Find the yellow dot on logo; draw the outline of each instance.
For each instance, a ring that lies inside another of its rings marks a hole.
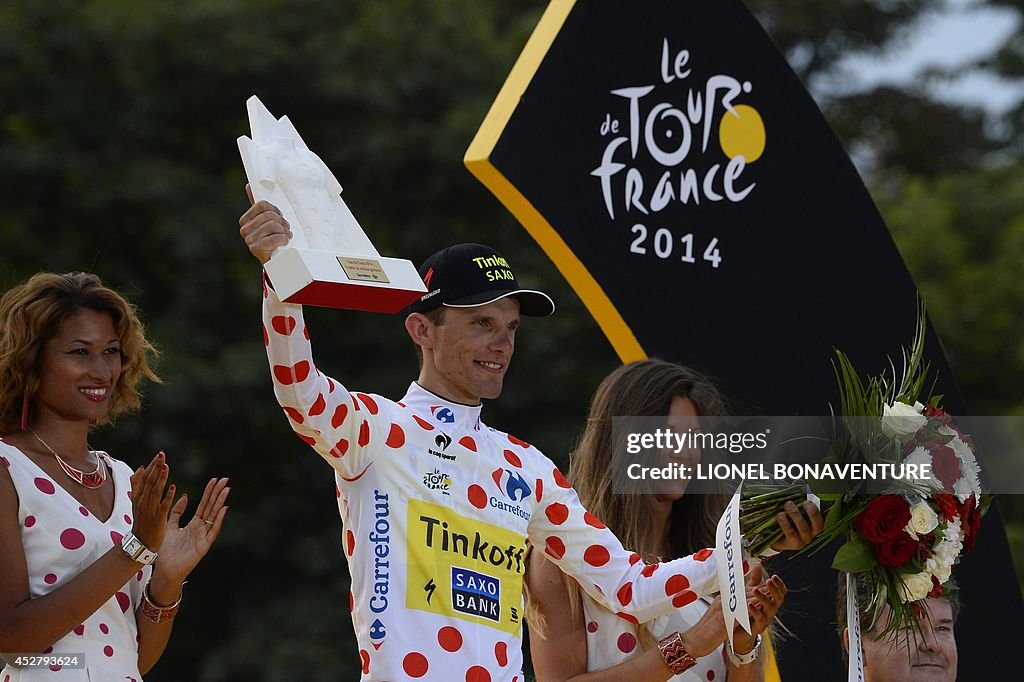
[[[725,110],[720,123],[719,137],[722,150],[730,159],[739,156],[743,156],[746,163],[754,163],[764,152],[766,141],[766,133],[763,121],[757,110],[750,106],[741,104],[733,107],[735,114]]]

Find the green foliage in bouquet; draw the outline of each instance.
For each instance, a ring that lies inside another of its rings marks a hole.
[[[913,342],[902,350],[902,372],[890,361],[890,372],[862,380],[848,357],[837,349],[833,367],[840,392],[840,416],[833,416],[833,435],[824,461],[867,464],[911,462],[928,465],[932,475],[922,479],[894,479],[884,495],[868,494],[863,480],[844,492],[818,494],[825,517],[824,529],[803,551],[817,551],[841,536],[847,538],[832,560],[833,569],[851,573],[865,573],[868,594],[858,596],[866,600],[872,626],[887,604],[891,613],[881,634],[899,632],[908,625],[916,632],[920,627],[915,611],[919,601],[955,588],[950,572],[963,553],[971,549],[990,496],[981,495],[978,467],[970,437],[951,424],[951,417],[939,407],[941,396],[931,395],[935,383],[928,387],[926,405],[918,401],[925,395],[930,366],[923,361],[926,326],[925,307],[920,305]],[[811,491],[804,485],[779,486],[752,484],[745,487],[740,512],[741,527],[752,554],[759,555],[784,536],[775,519],[789,500],[800,505]]]

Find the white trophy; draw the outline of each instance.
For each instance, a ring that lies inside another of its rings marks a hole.
[[[265,269],[279,296],[286,302],[378,312],[397,312],[425,293],[426,289],[415,267],[409,260],[381,257],[341,197],[342,187],[323,161],[308,148],[286,116],[276,119],[255,95],[246,101],[252,137],[242,136],[237,140],[243,164],[254,199],[267,201],[277,206],[291,227],[293,236],[288,245],[274,252]]]

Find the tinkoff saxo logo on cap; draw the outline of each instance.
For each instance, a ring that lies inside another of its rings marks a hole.
[[[539,291],[520,287],[513,270],[506,258],[490,247],[481,244],[465,243],[451,246],[437,252],[428,258],[419,268],[419,273],[429,291],[408,307],[408,313],[424,313],[441,306],[452,307],[473,307],[485,305],[509,296],[514,297],[520,303],[520,314],[530,316],[545,316],[554,312],[554,304],[548,295]]]

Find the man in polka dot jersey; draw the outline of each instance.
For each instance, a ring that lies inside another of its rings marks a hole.
[[[301,306],[283,303],[270,286],[264,286],[263,331],[277,397],[294,431],[334,468],[352,586],[350,602],[364,680],[522,681],[522,583],[527,543],[542,551],[599,603],[631,622],[646,622],[718,590],[713,549],[660,565],[645,565],[636,554],[626,551],[604,524],[581,506],[574,491],[547,456],[525,442],[481,422],[481,399],[498,398],[512,356],[520,315],[547,316],[555,309],[547,294],[520,288],[506,259],[480,244],[459,244],[435,253],[419,269],[429,292],[411,305],[405,328],[422,357],[420,375],[400,401],[349,390],[316,369]],[[261,200],[240,217],[241,234],[253,255],[263,263],[291,237],[290,227],[277,208]],[[795,546],[805,545],[813,534],[802,518],[793,537]]]

